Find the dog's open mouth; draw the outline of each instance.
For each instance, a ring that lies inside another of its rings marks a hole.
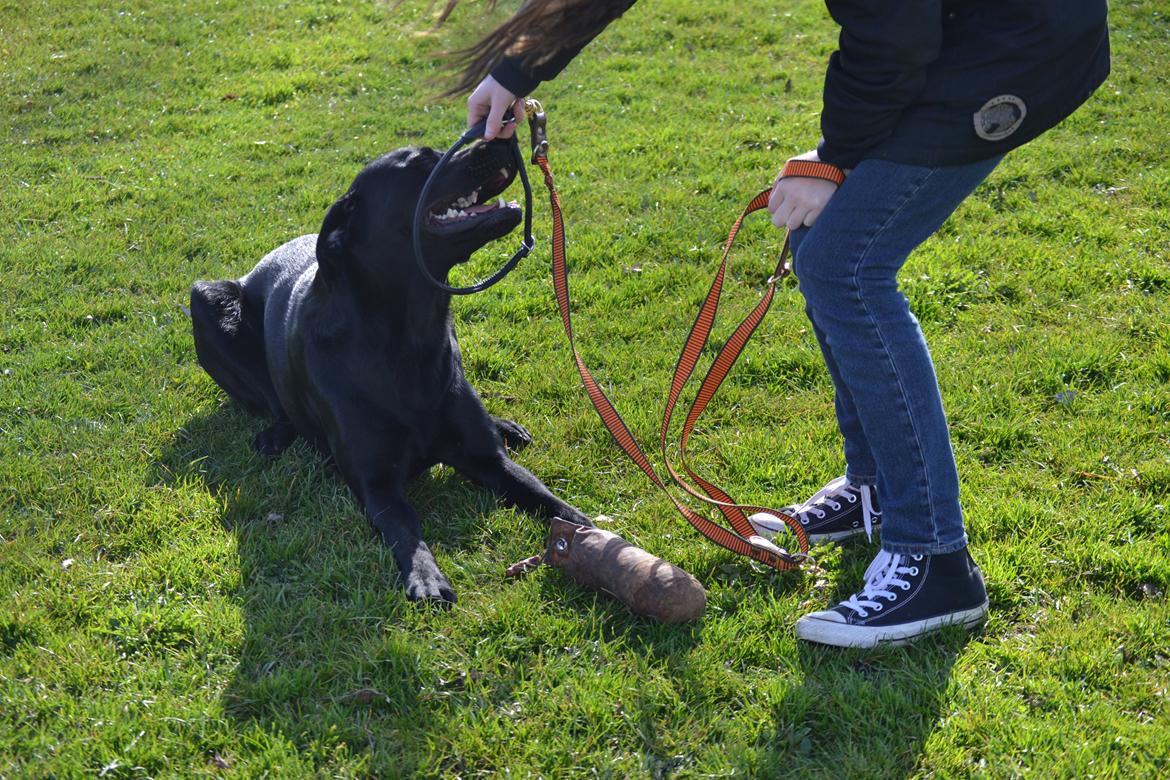
[[[428,209],[426,223],[428,231],[438,235],[450,235],[466,232],[490,224],[494,225],[514,219],[518,221],[521,210],[518,202],[506,200],[498,195],[511,183],[513,174],[506,167],[502,167],[492,175],[488,181],[473,189],[452,199],[445,198]]]

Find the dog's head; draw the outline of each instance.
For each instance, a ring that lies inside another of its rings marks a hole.
[[[421,191],[441,155],[426,147],[406,147],[382,156],[362,169],[347,192],[329,208],[316,243],[318,263],[327,271],[356,263],[363,273],[374,278],[401,281],[405,275],[418,276],[412,241],[412,222]],[[518,225],[523,215],[519,206],[498,197],[511,183],[517,174],[515,158],[508,143],[501,141],[479,142],[453,156],[431,189],[422,228],[422,246],[428,269],[436,279],[444,280],[452,267],[467,260],[476,249],[507,234]]]

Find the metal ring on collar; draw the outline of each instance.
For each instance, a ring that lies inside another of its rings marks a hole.
[[[535,243],[531,230],[532,216],[532,192],[516,134],[512,136],[511,143],[519,175],[525,191],[524,226],[524,236],[520,247],[504,265],[488,278],[467,287],[454,287],[435,279],[426,266],[422,249],[422,227],[431,189],[443,169],[458,150],[483,136],[486,128],[486,118],[466,131],[440,159],[431,172],[419,196],[413,218],[413,246],[416,262],[425,279],[439,289],[454,295],[464,295],[480,292],[492,286],[513,270],[520,260],[529,254]]]

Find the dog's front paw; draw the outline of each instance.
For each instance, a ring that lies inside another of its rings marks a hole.
[[[507,448],[517,451],[521,450],[532,443],[532,436],[523,426],[513,421],[500,418],[493,418],[498,434]]]
[[[409,600],[432,603],[442,607],[449,607],[457,601],[456,595],[451,585],[444,575],[436,569],[426,571],[416,568],[406,578],[406,595]]]
[[[278,456],[296,440],[297,434],[295,427],[292,423],[286,420],[282,420],[275,423],[256,435],[252,442],[252,447],[257,453],[271,457]]]

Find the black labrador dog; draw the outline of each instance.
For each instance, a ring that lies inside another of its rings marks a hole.
[[[409,599],[451,603],[456,596],[421,536],[420,520],[403,495],[406,482],[441,461],[525,512],[592,525],[584,514],[552,494],[540,480],[508,457],[504,444],[518,449],[531,439],[519,424],[490,416],[465,377],[449,311],[450,295],[430,285],[418,269],[413,255],[411,226],[418,196],[440,155],[429,148],[407,147],[382,156],[361,171],[347,192],[329,208],[319,234],[299,237],[273,250],[239,281],[196,282],[190,292],[195,347],[200,364],[228,394],[251,413],[274,419],[252,442],[258,452],[276,456],[301,435],[334,462],[363,505],[369,521],[392,547]],[[496,198],[516,177],[515,159],[506,141],[478,142],[454,156],[431,191],[437,193],[428,209],[422,244],[431,275],[440,280],[481,246],[510,232],[521,221],[520,207]]]

